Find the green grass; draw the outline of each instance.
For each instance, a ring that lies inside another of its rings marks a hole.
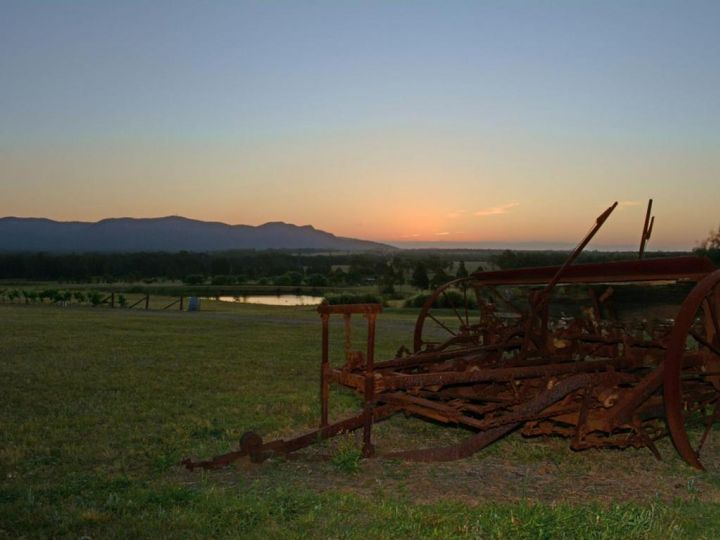
[[[187,455],[206,457],[235,448],[241,433],[252,428],[268,439],[296,434],[316,426],[320,336],[318,316],[312,309],[233,305],[224,310],[195,313],[129,311],[75,307],[0,305],[0,537],[254,538],[715,538],[720,525],[718,473],[699,475],[678,464],[676,457],[659,466],[644,453],[569,453],[572,475],[597,467],[607,476],[613,474],[605,463],[658,470],[658,491],[673,482],[681,486],[668,497],[652,494],[622,503],[628,485],[610,486],[602,497],[577,497],[577,492],[537,491],[538,467],[552,467],[561,478],[566,445],[536,441],[526,447],[518,436],[458,464],[423,465],[357,460],[352,435],[320,445],[294,460],[274,460],[259,466],[244,464],[221,471],[189,473],[177,465]],[[394,419],[375,428],[379,444],[421,445],[429,438],[461,437],[464,433],[412,420]],[[410,342],[414,314],[406,310],[387,310],[379,319],[378,358],[391,356],[400,344]],[[348,392],[333,390],[330,410],[336,417],[357,409],[358,400]],[[507,479],[508,485],[528,483],[527,490],[500,489],[492,497],[491,484]],[[341,351],[341,334],[333,333],[332,346]],[[312,461],[325,450],[331,462]],[[361,344],[362,318],[355,327]],[[577,478],[568,476],[566,486],[576,485]]]

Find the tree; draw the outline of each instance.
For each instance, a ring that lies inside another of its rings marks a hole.
[[[236,280],[235,276],[228,275],[216,275],[211,278],[211,285],[217,285],[224,286],[231,285],[235,284]]]
[[[702,241],[699,247],[694,249],[693,252],[697,255],[710,258],[715,264],[720,264],[720,225],[717,231],[711,231],[706,239]]]
[[[445,271],[442,268],[437,270],[431,279],[430,284],[433,288],[437,288],[443,285],[451,280],[451,277],[447,275]]]
[[[306,279],[307,284],[312,287],[326,287],[328,284],[328,279],[320,273],[314,273],[309,275]]]
[[[405,282],[405,269],[406,265],[402,259],[395,257],[391,263],[391,267],[393,272],[395,285],[403,285]]]
[[[303,276],[300,272],[294,271],[290,271],[280,276],[276,276],[273,280],[273,284],[279,286],[298,286],[302,285]]]
[[[464,261],[460,261],[456,274],[456,278],[459,279],[468,277],[468,272],[465,266]]]
[[[182,281],[187,285],[197,285],[201,284],[205,282],[205,277],[201,274],[191,274],[184,277]]]
[[[420,261],[415,267],[411,279],[411,285],[420,290],[424,290],[428,289],[430,283],[426,268]]]
[[[701,244],[701,249],[708,250],[715,250],[720,249],[720,227],[719,225],[717,231],[710,231],[708,236]]]

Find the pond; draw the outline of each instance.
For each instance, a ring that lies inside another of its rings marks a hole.
[[[222,302],[257,304],[279,306],[309,306],[318,305],[323,301],[323,297],[306,295],[288,294],[281,294],[277,295],[251,295],[229,296],[220,296],[216,299]]]

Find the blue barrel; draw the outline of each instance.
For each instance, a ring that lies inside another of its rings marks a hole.
[[[192,297],[189,297],[188,307],[188,311],[192,311],[191,312],[200,310],[200,298],[199,298],[195,296],[190,296]]]

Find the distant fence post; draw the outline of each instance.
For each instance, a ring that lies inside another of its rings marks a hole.
[[[111,294],[111,298],[110,307],[113,308],[115,307],[115,294],[113,291]]]
[[[148,310],[149,308],[149,293],[146,293],[145,302],[145,309]]]
[[[182,296],[180,296],[179,309],[181,311],[183,311],[183,303],[184,297]]]

